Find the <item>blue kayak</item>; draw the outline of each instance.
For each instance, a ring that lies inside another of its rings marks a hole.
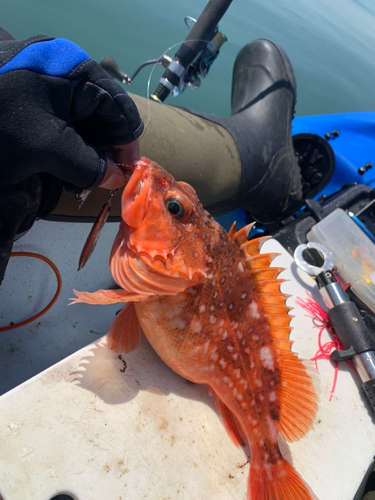
[[[335,171],[331,180],[327,186],[317,195],[330,194],[342,188],[343,185],[351,183],[363,184],[375,188],[375,168],[371,168],[362,174],[358,173],[359,168],[364,166],[369,162],[375,164],[375,112],[359,112],[357,113],[347,113],[298,117],[293,120],[292,136],[303,133],[312,133],[320,136],[324,138],[326,133],[331,133],[335,130],[339,130],[339,136],[330,138],[329,142],[335,154],[336,164]]]

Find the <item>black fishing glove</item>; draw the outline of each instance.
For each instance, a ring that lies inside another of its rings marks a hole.
[[[31,227],[36,217],[45,215],[55,207],[61,193],[62,185],[77,192],[98,186],[103,180],[107,167],[106,155],[98,148],[130,144],[140,136],[143,130],[143,123],[134,102],[124,91],[95,61],[91,60],[85,51],[70,41],[41,35],[20,41],[15,40],[10,34],[0,28],[0,257],[0,279],[1,283],[16,234],[22,233]]]
[[[138,138],[142,132],[143,125],[134,102],[124,91],[95,61],[91,60],[85,51],[70,41],[40,35],[21,41],[13,39],[0,41],[0,159],[1,163],[0,180],[1,184],[15,184],[37,173],[46,172],[77,188],[93,188],[101,183],[106,169],[105,157],[98,146],[127,144]]]

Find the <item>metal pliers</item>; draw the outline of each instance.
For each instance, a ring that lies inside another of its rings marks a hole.
[[[367,396],[373,410],[375,413],[375,338],[369,331],[355,303],[350,301],[343,288],[333,275],[334,260],[330,251],[319,243],[311,242],[307,244],[301,244],[295,249],[294,258],[298,267],[315,277],[323,300],[328,309],[328,315],[332,325],[344,349],[331,352],[331,359],[336,362],[350,359],[355,367],[362,382],[362,386]],[[303,256],[304,250],[314,249],[320,254],[324,261],[321,267],[313,266],[306,261]]]

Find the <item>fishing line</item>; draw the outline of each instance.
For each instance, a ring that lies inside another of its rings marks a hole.
[[[146,130],[148,125],[150,121],[151,109],[149,95],[150,97],[150,85],[152,76],[155,69],[160,64],[156,63],[155,63],[152,68],[148,79],[147,86],[146,96],[148,103],[148,118],[146,124],[144,128],[144,131],[140,140],[141,141],[145,135]],[[181,45],[186,41],[184,40],[170,46],[167,50],[160,55],[158,59],[160,59],[168,53],[172,49]],[[193,40],[189,40],[189,42],[205,42],[209,43],[210,41],[211,40],[197,39],[191,39]]]
[[[43,315],[54,305],[58,298],[60,294],[62,285],[62,281],[60,273],[56,265],[49,259],[41,254],[29,252],[12,252],[10,257],[31,257],[39,259],[47,263],[53,270],[56,276],[57,280],[57,288],[56,292],[54,296],[47,306],[41,311],[35,315],[25,320],[18,323],[8,325],[0,328],[0,332],[11,330],[29,324]]]

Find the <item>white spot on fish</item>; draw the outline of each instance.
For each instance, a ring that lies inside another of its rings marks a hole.
[[[272,464],[267,463],[263,465],[263,466],[266,471],[268,479],[271,481],[273,480],[273,476],[271,468],[272,468]]]
[[[261,401],[264,401],[264,396],[265,395],[261,394],[260,393],[259,398]]]
[[[257,379],[254,379],[254,382],[257,387],[262,387],[262,385],[263,385],[261,380]]]
[[[185,329],[186,325],[187,324],[183,321],[176,319],[173,322],[173,326],[178,329],[181,330]]]
[[[244,402],[242,402],[241,405],[242,408],[245,409],[247,408],[247,404]]]
[[[237,398],[240,402],[241,400],[242,402],[243,396],[242,394],[238,394],[237,397]]]
[[[252,338],[254,341],[258,341],[260,337],[258,336],[260,335],[254,335],[256,334],[252,335]]]
[[[217,298],[218,294],[217,290],[216,292],[215,290],[213,297],[215,300]]]
[[[171,276],[178,278],[180,277],[180,273],[176,272]]]
[[[236,396],[237,394],[237,390],[235,387],[233,390],[233,395]]]
[[[227,384],[229,388],[233,387],[233,382],[231,382],[231,381],[228,377],[224,377],[223,381]]]
[[[253,300],[249,306],[249,308],[251,312],[251,316],[257,319],[261,318],[260,317],[260,315],[258,311],[258,307],[256,303]]]
[[[252,370],[255,366],[255,364],[253,360],[251,360],[250,367]]]
[[[215,308],[214,305],[211,305],[210,307],[210,311],[214,311]]]
[[[225,340],[226,339],[228,335],[226,329],[223,334],[223,340]]]
[[[216,280],[214,280],[213,279],[212,284],[213,287],[216,286]]]
[[[251,351],[248,347],[247,348],[246,347],[244,351],[246,352],[244,353],[250,354],[251,352]]]
[[[209,320],[211,324],[212,324],[216,323],[217,319],[215,316],[211,315]]]
[[[220,319],[219,324],[219,326],[223,326],[224,324],[224,320],[222,319]]]
[[[275,391],[272,391],[269,396],[269,400],[272,402],[274,402],[276,399],[276,395]]]
[[[231,277],[233,274],[231,270],[229,273],[229,277]]]
[[[243,293],[241,296],[241,299],[245,299],[247,297],[247,293]]]
[[[198,253],[196,252],[193,254],[194,258],[198,258]]]
[[[239,262],[238,265],[238,269],[241,271],[239,272],[244,272],[244,268],[242,262]]]
[[[274,371],[274,358],[272,353],[269,347],[265,346],[260,349],[260,356],[262,363],[265,368],[269,370]]]
[[[278,434],[278,429],[276,424],[275,421],[274,422],[268,414],[266,417],[266,420],[270,431],[271,439],[274,441],[276,441]]]
[[[222,359],[219,361],[219,365],[223,368],[225,368],[227,364],[225,360],[223,359]]]
[[[237,337],[240,339],[242,339],[243,335],[241,331],[239,329],[237,332]]]
[[[241,376],[241,371],[240,369],[236,369],[235,371],[234,369],[234,372],[237,378],[240,378]]]
[[[238,358],[238,353],[235,353],[232,357],[235,362]]]
[[[201,305],[199,308],[199,312],[202,313],[206,310],[206,306],[205,305]]]
[[[211,271],[211,273],[207,275],[207,278],[211,280],[213,277],[214,275]]]
[[[211,355],[211,359],[214,359],[212,360],[217,361],[218,357],[218,353],[217,355],[216,350],[212,352]]]
[[[204,352],[205,355],[207,353],[210,342],[211,341],[207,341],[205,344],[204,349],[203,353]]]
[[[226,279],[224,276],[222,279],[221,277],[220,284],[223,284],[226,280]]]
[[[232,352],[234,348],[233,347],[232,345],[228,345],[227,348],[228,351],[231,352]]]
[[[232,310],[234,306],[233,303],[230,303],[228,307],[229,307],[230,310]]]

